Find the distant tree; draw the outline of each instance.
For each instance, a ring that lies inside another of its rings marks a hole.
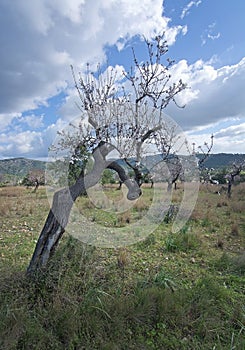
[[[227,194],[228,198],[231,198],[232,187],[236,182],[240,180],[240,175],[243,169],[245,169],[245,162],[242,162],[238,163],[233,163],[229,171],[225,176],[225,178],[227,181],[228,185],[227,190]]]
[[[101,181],[102,185],[109,184],[114,184],[115,182],[115,172],[109,169],[105,169],[102,174],[102,176]]]
[[[220,184],[226,184],[226,182],[225,175],[226,175],[228,170],[226,168],[223,168],[219,169],[215,169],[213,177],[220,182],[218,183]]]
[[[34,192],[36,192],[39,186],[45,184],[45,172],[42,170],[37,169],[33,169],[25,176],[22,182],[23,185],[29,187],[34,187],[33,193]]]
[[[168,180],[168,191],[171,191],[174,184],[174,188],[176,191],[177,187],[177,181],[179,180],[184,181],[184,173],[181,161],[180,161],[179,157],[173,157],[169,159],[168,160],[168,167],[170,172],[170,176]]]
[[[89,151],[84,145],[79,142],[76,146],[74,151],[70,159],[68,159],[69,164],[68,183],[70,185],[74,184],[80,176],[84,175],[85,169],[87,165],[90,154],[89,155]]]
[[[175,155],[170,155],[165,160],[168,166],[169,176],[167,177],[168,187],[168,191],[172,191],[173,185],[175,190],[177,187],[177,181],[185,182],[185,176],[183,166],[184,161],[188,161],[188,157],[186,160],[184,157],[180,157]],[[210,182],[211,180],[211,175],[206,173],[207,168],[205,170],[204,165],[209,156],[210,156],[214,141],[213,140],[213,135],[211,135],[210,142],[211,143],[205,142],[203,146],[198,146],[198,152],[195,148],[195,143],[192,144],[193,148],[191,151],[186,140],[186,148],[190,155],[191,153],[198,160],[197,165],[200,171],[201,177],[205,175],[205,179]],[[199,156],[198,159],[197,155]]]
[[[198,165],[200,172],[200,181],[205,183],[209,183],[212,182],[212,178],[211,169],[207,168],[204,167],[205,163],[211,154],[212,148],[213,150],[214,141],[214,137],[215,136],[211,135],[209,144],[208,141],[204,142],[204,145],[199,145],[196,150],[196,143],[191,144],[193,145],[192,153],[196,155],[198,160]]]
[[[5,174],[0,174],[0,187],[2,187],[6,185],[6,179],[4,175]]]
[[[198,163],[199,169],[202,169],[204,166],[205,162],[211,154],[211,152],[213,148],[214,141],[214,137],[212,134],[210,138],[210,143],[206,142],[204,142],[204,145],[200,145],[198,146],[198,150],[197,152],[195,148],[196,144],[194,142],[193,145],[193,153],[199,156],[198,159]]]
[[[160,34],[152,42],[145,40],[148,54],[148,60],[144,62],[139,62],[133,48],[133,65],[128,72],[123,72],[120,78],[118,71],[109,67],[103,73],[99,65],[97,73],[92,73],[88,64],[86,74],[80,74],[78,82],[72,67],[73,78],[80,100],[81,105],[82,119],[79,125],[75,125],[72,136],[64,130],[60,135],[61,141],[57,147],[71,150],[71,158],[76,155],[77,150],[82,150],[76,160],[76,166],[79,161],[83,168],[77,172],[74,183],[58,191],[54,194],[52,206],[39,238],[33,255],[28,268],[28,274],[45,266],[56,247],[65,230],[73,204],[79,195],[86,193],[87,189],[99,182],[104,169],[111,169],[118,173],[120,179],[128,188],[127,196],[129,200],[137,199],[141,194],[139,177],[136,168],[130,166],[135,175],[131,180],[122,165],[115,161],[108,160],[108,153],[116,150],[120,158],[129,166],[129,159],[134,158],[139,164],[147,147],[156,147],[160,153],[165,148],[164,158],[172,152],[173,136],[168,134],[168,126],[165,121],[163,110],[171,101],[176,103],[175,96],[187,87],[181,80],[177,82],[171,82],[170,68],[174,62],[168,59],[166,66],[162,62],[162,57],[167,53],[168,49],[164,36]],[[88,171],[84,165],[87,161],[88,154],[93,161]]]

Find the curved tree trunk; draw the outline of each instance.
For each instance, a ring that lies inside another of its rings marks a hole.
[[[127,176],[123,168],[115,162],[109,162],[104,159],[109,150],[104,148],[104,150],[98,149],[93,154],[95,161],[94,168],[88,175],[84,176],[82,172],[74,185],[60,190],[54,194],[53,203],[43,228],[41,232],[29,265],[27,271],[28,274],[32,274],[37,270],[46,266],[50,257],[55,250],[59,241],[63,234],[68,223],[71,210],[74,203],[78,196],[85,193],[88,188],[93,186],[100,180],[102,173],[105,168],[109,168],[118,172],[120,179],[128,187],[128,194],[127,196],[129,200],[133,200],[137,198],[141,195],[141,192],[138,185]]]
[[[53,203],[48,215],[45,223],[43,228],[41,232],[28,268],[26,272],[31,273],[40,268],[44,267],[47,263],[51,255],[54,251],[58,243],[64,232],[69,219],[70,213],[74,202],[71,196],[69,187],[64,189],[60,190],[54,194]]]

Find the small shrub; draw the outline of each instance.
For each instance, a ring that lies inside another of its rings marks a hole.
[[[92,202],[92,200],[91,202],[88,198],[88,200],[86,200],[82,206],[84,209],[94,209],[95,207],[95,206]]]
[[[244,213],[245,211],[245,201],[236,201],[231,203],[231,208],[234,213]]]
[[[219,271],[225,271],[229,269],[230,269],[231,265],[231,260],[227,253],[226,252],[220,257],[221,258],[217,260],[219,261],[215,261],[214,265],[215,269],[217,269]]]
[[[138,199],[134,205],[133,209],[134,208],[137,212],[142,212],[148,209],[148,206],[147,201],[144,200],[142,196],[141,198]]]
[[[192,250],[197,248],[200,244],[200,242],[196,235],[192,233],[188,232],[182,233],[184,232],[179,232],[179,233],[168,235],[166,239],[165,240],[165,249],[170,252],[184,251],[184,252]]]
[[[124,269],[127,264],[128,264],[129,260],[128,253],[126,249],[124,248],[120,248],[118,254],[117,259],[118,267],[122,269]]]
[[[173,291],[176,289],[176,285],[172,278],[165,270],[161,269],[154,277],[153,280],[153,284],[160,287],[164,288],[168,288]]]
[[[125,224],[129,224],[130,223],[132,219],[131,217],[131,213],[128,211],[126,212],[125,212],[118,217],[118,222],[120,226],[125,226]]]
[[[210,224],[210,221],[208,217],[205,217],[202,221],[201,225],[204,227],[210,226],[211,222]]]
[[[164,222],[168,223],[172,222],[175,218],[178,212],[179,208],[179,207],[180,206],[171,204],[165,216],[164,221]]]
[[[228,273],[243,275],[245,274],[245,252],[244,252],[236,257],[232,257],[230,256],[226,253],[223,254],[220,259],[216,262],[215,261],[214,267],[220,271]]]
[[[1,203],[0,208],[0,214],[2,217],[7,216],[9,215],[11,211],[11,207],[12,207],[10,202],[5,201],[4,203]]]
[[[174,252],[178,250],[177,242],[176,241],[175,237],[172,235],[168,235],[165,240],[165,247],[166,251],[170,252]]]
[[[231,235],[235,236],[239,236],[239,229],[237,224],[235,223],[234,223],[231,228]]]
[[[227,201],[221,201],[217,203],[217,206],[218,208],[223,207],[227,207],[228,205]]]
[[[242,254],[237,257],[233,259],[233,267],[235,271],[242,275],[244,275],[245,273],[245,252],[242,253]]]
[[[216,247],[222,249],[224,248],[224,243],[222,239],[220,238],[218,238],[216,243]]]

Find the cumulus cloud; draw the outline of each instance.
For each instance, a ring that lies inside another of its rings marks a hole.
[[[19,155],[32,154],[34,151],[36,155],[36,151],[39,155],[42,148],[43,141],[41,133],[33,132],[28,130],[28,131],[18,133],[18,137],[17,138],[15,133],[2,134],[1,137],[0,153],[5,156],[7,157],[12,154],[16,154],[17,157]]]
[[[2,50],[0,76],[1,80],[0,95],[0,113],[13,113],[26,111],[37,107],[66,87],[71,76],[69,68],[70,63],[76,66],[83,66],[89,61],[100,62],[105,59],[104,46],[117,44],[122,46],[124,41],[129,39],[135,35],[140,34],[150,37],[158,32],[166,31],[170,44],[174,42],[177,34],[181,31],[181,26],[168,28],[169,19],[162,16],[162,0],[138,0],[134,1],[126,0],[121,1],[117,0],[94,0],[92,5],[89,0],[38,0],[30,2],[20,0],[16,2],[2,1],[0,5],[0,25],[1,33],[7,33],[1,36],[0,42]]]
[[[227,127],[228,128],[223,128],[218,132],[215,135],[216,138],[222,138],[227,137],[231,139],[234,137],[238,137],[236,136],[243,137],[245,140],[245,122],[238,125],[235,125]]]
[[[173,79],[181,78],[188,84],[188,88],[181,93],[176,99],[179,105],[187,105],[182,109],[178,108],[173,104],[169,105],[166,111],[187,133],[191,141],[202,143],[209,139],[210,135],[214,132],[215,138],[214,152],[244,152],[245,148],[244,126],[245,110],[244,88],[245,80],[245,57],[241,61],[236,64],[215,69],[209,62],[205,62],[200,60],[190,65],[184,60],[177,63],[172,69]],[[222,127],[222,123],[226,124],[229,122],[234,124],[227,127]]]
[[[176,40],[177,35],[187,33],[187,26],[171,26],[170,19],[163,16],[163,0],[93,0],[93,4],[88,0],[40,0],[32,1],[20,0],[16,2],[4,0],[0,4],[0,30],[5,34],[0,36],[1,54],[0,77],[1,81],[0,92],[0,127],[2,131],[0,147],[0,152],[5,156],[22,155],[36,157],[43,157],[56,134],[66,124],[81,113],[74,102],[78,101],[77,94],[71,87],[73,83],[71,77],[70,64],[81,69],[89,62],[96,63],[105,61],[105,46],[116,45],[120,51],[134,35],[142,34],[148,38],[165,30],[166,38],[171,46]],[[235,65],[215,69],[212,62],[205,62],[201,60],[189,65],[184,59],[173,66],[171,71],[174,81],[180,78],[190,86],[176,99],[179,104],[186,104],[186,109],[178,109],[173,103],[166,112],[186,130],[213,123],[228,118],[245,115],[245,101],[243,94],[245,71],[245,58]],[[66,93],[65,101],[58,111],[59,119],[48,127],[44,125],[43,115],[37,117],[33,110],[48,103],[48,99],[59,94],[64,89]],[[213,22],[202,35],[205,40],[216,40],[220,35]],[[182,12],[181,18],[185,17],[193,6],[200,6],[201,0],[189,2]],[[228,136],[219,134],[217,140]],[[30,131],[24,131],[24,125],[29,127]],[[18,120],[18,129],[13,123]]]
[[[241,153],[241,150],[244,150],[244,132],[239,135],[238,134],[234,134],[232,129],[228,130],[226,130],[223,136],[216,134],[214,134],[214,145],[212,151],[215,153]],[[199,145],[199,144],[203,145],[204,143],[205,142],[210,140],[210,134],[208,133],[203,133],[199,135],[198,136],[198,137],[194,135],[189,135],[189,140],[191,140],[195,142]]]
[[[149,38],[165,31],[170,44],[174,43],[178,34],[183,30],[181,26],[169,27],[169,19],[163,16],[163,0],[95,0],[91,1],[87,0],[38,0],[32,1],[20,0],[16,2],[4,0],[0,4],[0,31],[5,34],[0,36],[1,53],[0,62],[0,126],[2,131],[7,129],[11,131],[12,122],[17,119],[35,129],[42,126],[42,120],[34,120],[34,110],[48,103],[48,99],[67,89],[67,95],[71,91],[69,87],[73,83],[71,77],[70,64],[82,68],[89,62],[94,63],[106,61],[104,46],[117,45],[120,50],[130,39],[139,34]],[[66,105],[61,112],[66,119],[72,118],[76,112],[70,96],[70,106]],[[34,134],[26,134],[32,139]],[[68,116],[69,108],[72,115]],[[9,142],[13,141],[10,134]],[[22,149],[17,146],[16,151]],[[29,112],[27,117],[22,116]],[[19,138],[23,138],[23,133]]]
[[[14,131],[7,132],[1,134],[0,153],[0,158],[6,158],[14,156],[16,157],[20,156],[30,158],[47,158],[49,148],[54,141],[57,136],[57,132],[67,127],[67,122],[60,119],[58,119],[55,124],[48,125],[48,127],[41,131],[32,130],[20,131],[17,133]]]
[[[6,129],[6,128],[10,126],[12,122],[15,118],[19,118],[21,115],[21,113],[4,113],[0,114],[0,128],[3,133]]]
[[[172,104],[167,110],[170,115],[176,119],[186,130],[201,125],[207,125],[225,119],[245,115],[245,102],[243,89],[245,81],[245,57],[240,62],[234,65],[226,66],[216,69],[209,64],[202,61],[198,61],[192,65],[188,65],[186,61],[180,61],[172,68],[173,79],[181,78],[188,84],[189,88],[184,91],[177,99],[179,104],[186,104],[185,109],[176,109]]]
[[[44,116],[43,115],[39,116],[37,116],[33,114],[25,116],[19,119],[20,123],[24,123],[28,125],[31,129],[36,129],[40,128],[44,125],[43,120]]]

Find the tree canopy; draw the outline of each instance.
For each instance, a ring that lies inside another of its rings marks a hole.
[[[79,98],[78,106],[81,112],[81,117],[75,120],[69,127],[59,132],[57,139],[50,152],[69,159],[69,167],[66,163],[58,162],[63,166],[62,171],[52,168],[48,177],[57,183],[60,176],[67,179],[67,187],[59,189],[54,195],[50,212],[39,239],[29,267],[29,272],[45,265],[65,230],[73,204],[79,195],[87,193],[88,189],[100,181],[104,169],[110,169],[117,172],[121,181],[125,184],[128,190],[127,200],[136,200],[141,194],[139,169],[146,154],[156,154],[160,155],[159,161],[150,166],[157,174],[162,173],[163,163],[173,156],[178,157],[178,153],[188,153],[192,156],[185,137],[180,127],[169,117],[165,115],[164,110],[170,102],[176,103],[176,96],[187,87],[181,79],[176,82],[172,81],[170,71],[173,61],[169,59],[163,64],[163,58],[169,49],[163,35],[159,35],[152,41],[145,40],[148,58],[145,62],[139,62],[133,48],[133,64],[129,71],[108,66],[103,70],[99,64],[96,71],[92,73],[89,63],[85,72],[79,73],[77,78],[73,67],[71,67],[75,85]],[[197,179],[196,169],[198,164],[194,156],[188,160],[180,158],[177,162],[179,173],[181,169],[192,179]],[[193,199],[185,195],[179,211],[179,227],[183,224],[190,213],[196,198],[195,187]],[[166,208],[163,202],[158,209],[154,205],[143,220],[151,222],[149,218],[155,216],[155,222],[159,223]],[[135,175],[132,179],[118,160],[123,160],[132,170]],[[75,175],[74,183],[69,183],[69,177],[71,173]],[[170,178],[176,175],[174,171],[168,171]],[[142,222],[140,227],[146,227],[148,223]],[[133,158],[134,162],[129,160]]]

